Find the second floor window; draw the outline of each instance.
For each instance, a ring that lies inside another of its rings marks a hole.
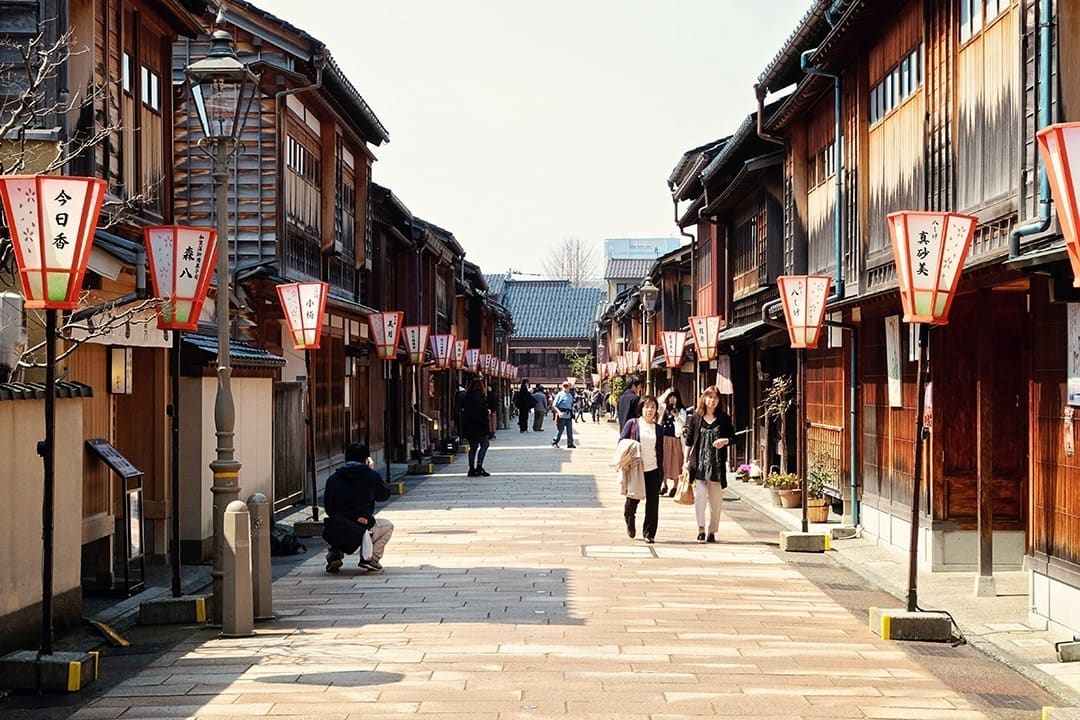
[[[320,181],[322,172],[320,159],[313,149],[314,143],[291,134],[287,136],[286,145],[285,209],[287,220],[312,234],[319,235],[320,231],[321,196]]]
[[[898,63],[885,73],[883,77],[870,91],[869,123],[872,125],[880,121],[920,88],[924,79],[924,60],[921,44],[912,50]]]
[[[960,41],[965,42],[973,37],[983,28],[1007,10],[1010,4],[1010,0],[960,0]]]

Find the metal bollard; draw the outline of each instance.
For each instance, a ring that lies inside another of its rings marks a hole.
[[[272,578],[270,548],[270,503],[263,493],[253,493],[246,502],[251,522],[251,541],[252,575],[254,619],[258,621],[274,619],[272,596]]]
[[[224,512],[224,538],[222,618],[222,637],[245,637],[253,634],[253,624],[251,546],[251,525],[247,506],[243,501],[235,500],[228,504]]]

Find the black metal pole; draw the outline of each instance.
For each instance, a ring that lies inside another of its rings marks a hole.
[[[317,491],[317,476],[315,464],[315,439],[314,410],[315,392],[311,366],[311,350],[305,350],[305,366],[308,390],[307,415],[306,419],[307,429],[307,458],[309,470],[312,510],[312,520],[318,523],[319,517]]]
[[[804,533],[808,532],[808,508],[807,475],[808,468],[807,459],[807,428],[808,430],[806,401],[807,395],[806,366],[806,358],[807,352],[805,348],[798,350],[798,388],[797,407],[797,471],[802,485],[801,502],[801,531]]]
[[[928,334],[928,326],[920,322],[918,330],[917,373],[917,406],[914,457],[913,480],[908,578],[907,611],[914,612],[918,610],[917,594],[919,521],[923,458],[923,436],[924,432],[923,417],[925,410],[925,375],[926,367],[925,356]]]
[[[57,323],[56,310],[46,309],[46,384],[45,407],[45,440],[38,445],[38,453],[43,457],[44,479],[42,513],[42,543],[43,547],[41,653],[50,656],[53,651],[53,564],[55,473],[55,436],[56,352],[55,343]]]
[[[180,451],[179,447],[180,431],[179,406],[181,331],[173,330],[173,341],[170,359],[171,363],[170,373],[171,377],[171,405],[169,409],[171,418],[171,529],[170,560],[172,567],[172,594],[175,599],[182,596],[181,575],[180,529]]]

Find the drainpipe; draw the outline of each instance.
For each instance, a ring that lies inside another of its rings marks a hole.
[[[1053,22],[1051,0],[1039,0],[1039,74],[1037,86],[1039,95],[1038,131],[1050,125],[1052,121],[1052,77],[1051,46]],[[1038,198],[1039,208],[1038,219],[1013,229],[1009,237],[1009,259],[1015,258],[1021,255],[1021,238],[1042,233],[1050,228],[1050,194],[1048,178],[1045,166],[1036,152],[1036,162],[1039,167],[1039,183]]]
[[[826,71],[810,64],[810,58],[817,52],[816,48],[802,53],[800,57],[801,70],[809,74],[831,78],[834,82],[834,116],[835,120],[834,141],[835,208],[834,213],[834,240],[836,269],[833,286],[834,296],[828,300],[843,299],[845,292],[845,286],[842,259],[842,178],[840,165],[841,149],[841,93],[840,76]]]
[[[767,88],[759,84],[755,84],[754,89],[757,102],[756,133],[758,137],[766,141],[783,146],[786,145],[785,140],[780,137],[766,133],[763,128],[763,118],[764,100],[767,93]]]

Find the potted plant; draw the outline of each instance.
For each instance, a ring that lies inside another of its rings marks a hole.
[[[774,505],[778,507],[793,507],[801,503],[801,497],[797,477],[794,473],[785,473],[773,470],[764,480],[764,484],[770,491]],[[791,502],[793,492],[795,501]]]
[[[735,474],[737,479],[743,482],[748,482],[750,477],[751,468],[750,464],[745,463],[738,466]]]
[[[778,450],[780,464],[779,469],[781,473],[787,473],[787,454],[786,429],[788,412],[794,406],[794,386],[790,375],[780,375],[773,378],[764,391],[760,408],[765,419],[767,432],[770,423],[775,423]]]
[[[833,481],[832,460],[828,453],[820,450],[814,453],[809,463],[806,486],[807,498],[807,521],[820,523],[827,522],[831,504],[824,491],[826,486],[831,485]]]

